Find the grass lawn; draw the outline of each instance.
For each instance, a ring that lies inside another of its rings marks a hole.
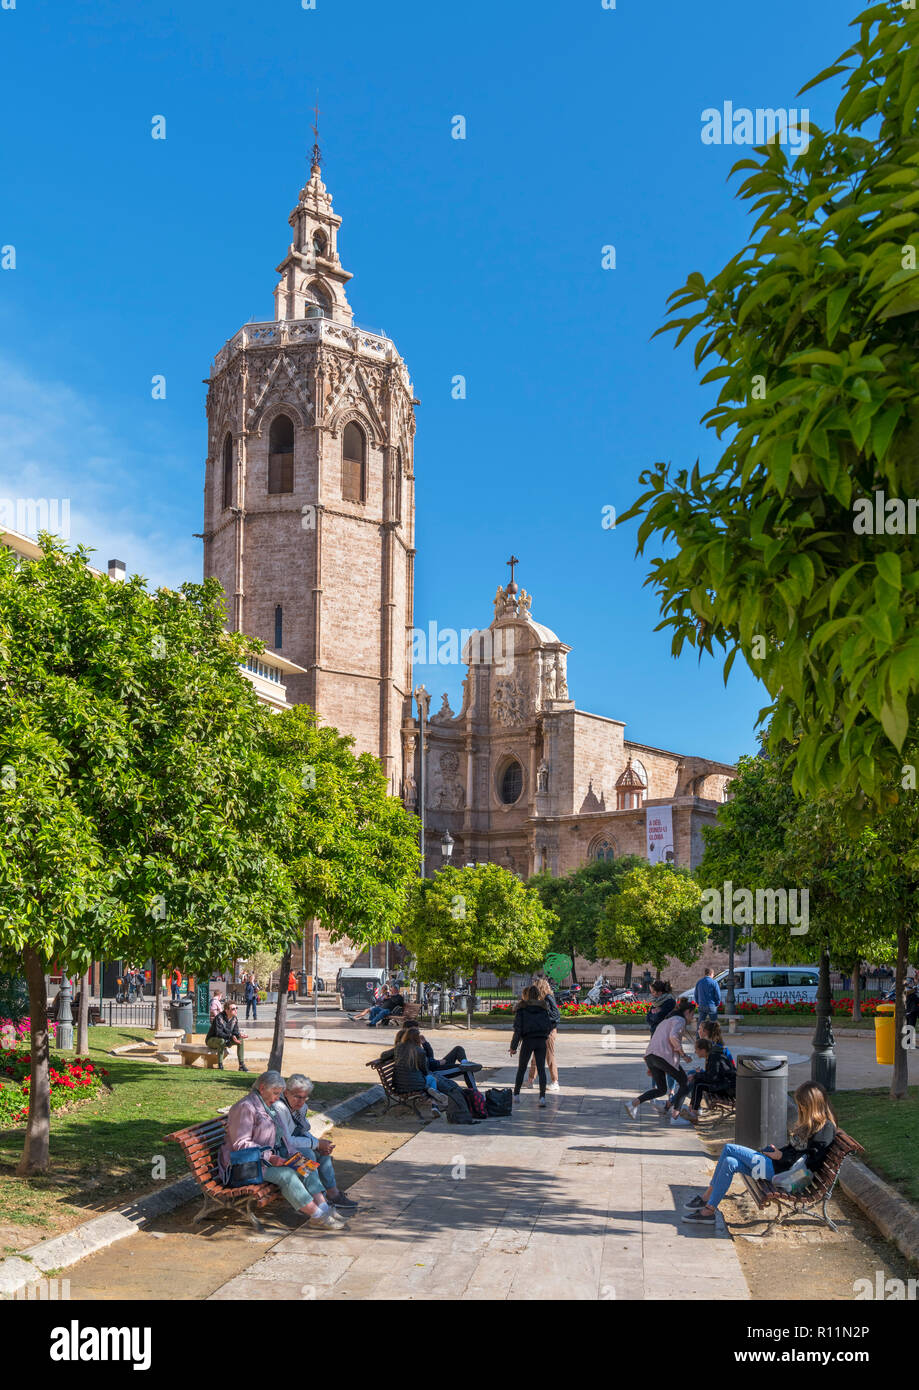
[[[52,1115],[49,1174],[24,1180],[14,1174],[24,1144],[25,1126],[0,1131],[0,1226],[40,1228],[34,1239],[63,1230],[187,1172],[184,1156],[177,1144],[164,1142],[165,1134],[216,1115],[219,1108],[235,1102],[250,1088],[255,1076],[237,1071],[166,1066],[136,1057],[111,1057],[108,1049],[149,1035],[142,1029],[97,1027],[90,1029],[90,1055],[95,1064],[108,1070],[107,1083],[113,1091],[74,1108],[72,1112]],[[362,1089],[357,1083],[316,1083],[311,1108],[321,1110]],[[0,1236],[0,1258],[13,1248]]]
[[[908,1199],[919,1206],[919,1166],[915,1160],[919,1148],[919,1086],[911,1086],[907,1100],[891,1101],[888,1088],[838,1092],[830,1100],[842,1128],[865,1147],[864,1162]]]

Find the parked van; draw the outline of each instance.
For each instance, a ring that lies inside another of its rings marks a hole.
[[[734,996],[736,1004],[747,1003],[764,1004],[771,1001],[803,1002],[816,1002],[819,973],[818,966],[770,966],[734,967]],[[714,976],[722,992],[722,1003],[726,1000],[729,971],[725,970]],[[680,998],[693,998],[693,989],[687,989]]]

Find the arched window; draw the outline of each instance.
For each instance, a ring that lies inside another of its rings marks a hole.
[[[314,280],[306,288],[304,292],[304,310],[306,318],[331,318],[332,301],[330,296],[320,282]]]
[[[513,805],[519,798],[523,789],[523,770],[521,764],[513,759],[506,767],[501,777],[499,793],[502,803],[506,805]]]
[[[617,848],[614,841],[610,837],[603,835],[592,843],[588,852],[588,856],[591,861],[614,861],[617,856]]]
[[[283,614],[281,605],[276,605],[275,614],[274,650],[280,651],[283,643]]]
[[[366,441],[363,431],[355,422],[349,422],[344,429],[342,444],[342,500],[357,502],[364,502]]]
[[[222,505],[224,509],[233,505],[233,453],[232,436],[228,433],[225,440],[223,452],[223,478]]]
[[[284,415],[278,415],[272,422],[269,435],[269,453],[268,494],[293,493],[293,471],[294,427],[290,418]]]
[[[313,250],[316,256],[321,257],[326,257],[326,240],[323,231],[318,230],[314,232],[312,239]]]

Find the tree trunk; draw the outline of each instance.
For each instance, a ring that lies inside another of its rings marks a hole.
[[[90,974],[88,970],[80,978],[80,1004],[78,1012],[77,1027],[76,1056],[85,1057],[89,1050],[89,1010]]]
[[[570,944],[570,952],[572,963],[571,975],[573,984],[578,985],[578,979],[576,969],[576,955],[574,946]]]
[[[890,1094],[891,1098],[897,1100],[906,1099],[908,1092],[908,1057],[903,1030],[905,1022],[905,983],[908,960],[909,934],[908,926],[900,926],[898,930],[896,971],[895,976],[894,1057]]]
[[[289,945],[281,958],[275,1021],[272,1045],[267,1069],[281,1072],[283,1065],[283,1060],[287,1011],[287,984],[291,968],[292,956],[292,949]]]
[[[632,975],[633,969],[633,962],[629,961],[625,963],[625,967],[624,988],[631,988]]]
[[[162,981],[160,977],[160,968],[155,957],[152,962],[152,977],[154,992],[154,1032],[163,1032],[164,1026],[163,994],[162,987]]]
[[[31,1061],[29,1111],[24,1151],[17,1170],[18,1175],[25,1176],[46,1172],[49,1159],[50,1106],[49,1043],[46,990],[43,961],[33,948],[29,947],[22,953],[29,993],[31,1028]]]

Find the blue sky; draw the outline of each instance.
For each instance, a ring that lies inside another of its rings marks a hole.
[[[312,105],[319,90],[325,177],[343,224],[339,243],[357,323],[394,337],[417,387],[417,625],[459,629],[485,624],[511,549],[522,559],[517,579],[533,596],[533,615],[571,645],[568,682],[579,707],[625,720],[634,740],[727,760],[754,747],[753,724],[766,695],[739,662],[725,691],[718,663],[672,658],[631,526],[603,529],[602,508],[624,511],[637,493],[639,471],[658,460],[714,462],[715,444],[697,424],[707,405],[687,351],[653,335],[668,296],[694,268],[712,274],[744,243],[747,220],[725,177],[742,150],[701,143],[701,112],[711,106],[798,107],[797,89],[848,45],[853,2],[773,0],[767,11],[728,0],[619,0],[616,11],[589,0],[432,5],[429,0],[317,0],[313,11],[292,0],[127,7],[112,0],[24,1],[0,13],[0,110],[3,122],[0,244],[16,246],[16,269],[0,272],[0,497],[70,497],[71,535],[162,584],[200,578],[206,375],[215,352],[247,319],[271,319],[275,269],[289,245],[288,215],[306,175]],[[438,706],[444,689],[458,709],[461,668],[419,669]],[[828,122],[835,87],[805,96],[813,121]],[[150,138],[153,116],[166,116],[167,140]],[[152,400],[151,377],[166,376],[166,400]],[[467,139],[451,139],[451,118],[465,116]],[[616,270],[602,269],[602,247],[616,247]],[[467,399],[452,399],[451,381],[466,377]]]

